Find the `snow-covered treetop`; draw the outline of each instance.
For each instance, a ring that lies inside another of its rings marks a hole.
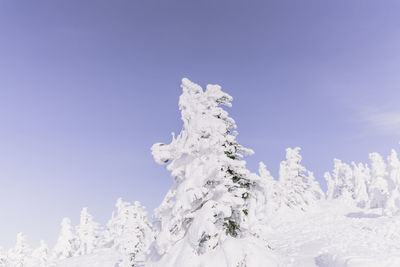
[[[260,177],[268,180],[269,181],[273,181],[274,179],[271,174],[269,170],[268,170],[266,165],[262,162],[259,162],[258,170]]]
[[[381,178],[383,178],[386,174],[386,164],[383,159],[379,153],[373,152],[375,153],[370,153],[369,156],[371,163],[371,173],[372,177]]]
[[[228,112],[221,108],[220,105],[231,106],[232,97],[226,93],[222,91],[220,85],[207,85],[205,92],[199,85],[190,82],[187,78],[183,78],[181,85],[183,92],[179,100],[179,108],[181,111],[181,117],[184,124],[181,134],[175,139],[174,133],[172,142],[168,145],[161,143],[157,143],[153,145],[152,150],[153,157],[158,164],[164,164],[176,158],[185,153],[200,152],[212,148],[220,147],[225,141],[234,142],[237,132],[232,130],[236,128],[236,123],[232,118],[228,116]],[[244,155],[248,155],[254,152],[237,144],[235,155],[240,157]],[[211,135],[211,133],[213,138],[209,139]]]
[[[297,147],[293,148],[287,148],[286,151],[286,160],[281,162],[281,164],[279,172],[279,180],[283,182],[289,180],[293,177],[301,177],[301,176],[306,170],[306,168],[300,164],[302,159],[300,152],[301,148],[300,147]]]

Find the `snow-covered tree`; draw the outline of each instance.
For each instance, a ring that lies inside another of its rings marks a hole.
[[[398,157],[397,153],[393,148],[391,152],[391,153],[388,157],[387,170],[389,186],[389,191],[393,191],[396,187],[400,187],[400,161]]]
[[[154,239],[154,237],[151,226],[147,218],[147,214],[144,207],[136,200],[132,206],[129,202],[125,202],[120,198],[116,202],[117,212],[113,212],[112,217],[107,224],[106,234],[106,242],[112,247],[127,255],[128,261],[132,264],[136,258],[137,259],[139,255],[147,250],[150,244]]]
[[[59,237],[53,251],[54,253],[55,258],[60,259],[68,258],[74,256],[77,250],[77,238],[72,227],[70,219],[66,217],[62,219],[61,225],[61,229]]]
[[[7,254],[0,246],[0,267],[6,267],[7,265]]]
[[[324,194],[315,179],[312,172],[307,171],[305,167],[301,165],[302,158],[299,152],[301,148],[297,147],[293,149],[291,148],[286,148],[286,160],[281,162],[279,172],[279,181],[283,189],[284,204],[291,208],[299,208],[304,210],[310,205],[323,198]]]
[[[270,216],[280,208],[282,200],[282,189],[281,184],[276,181],[271,174],[267,169],[265,164],[260,161],[258,170],[260,178],[258,184],[261,188],[262,196],[256,198],[258,201],[263,200],[259,206],[262,210],[257,211],[257,214],[264,213],[267,220],[269,216]]]
[[[93,221],[93,216],[89,213],[86,207],[82,209],[80,216],[80,224],[76,227],[77,243],[78,248],[77,255],[84,255],[92,253],[94,249],[98,246],[100,235],[99,228],[99,224]]]
[[[7,253],[4,251],[2,247],[0,247],[0,267],[5,267],[7,262]]]
[[[269,221],[275,214],[279,209],[281,204],[282,193],[282,189],[280,185],[273,177],[263,162],[260,161],[258,171],[259,175],[255,174],[250,174],[255,178],[251,179],[257,181],[255,185],[257,190],[252,190],[252,196],[249,200],[250,204],[253,208],[249,209],[249,215],[248,215],[250,231],[254,234],[260,237],[262,236],[264,232],[269,230]]]
[[[369,167],[361,163],[357,164],[352,162],[351,166],[345,163],[338,159],[334,159],[334,168],[332,172],[332,177],[329,173],[325,173],[325,179],[327,182],[327,200],[337,199],[351,205],[362,207],[367,207],[369,203],[368,186],[370,182],[370,172]]]
[[[352,161],[353,171],[353,179],[354,183],[353,198],[357,206],[364,208],[368,206],[369,204],[369,199],[367,187],[369,184],[370,176],[370,172],[369,168],[365,165],[361,163],[358,164],[358,165],[353,162]]]
[[[350,204],[353,203],[354,185],[353,177],[353,173],[350,165],[347,164],[338,159],[334,159],[334,168],[332,173],[333,185],[334,183],[333,198],[335,199],[339,199]]]
[[[221,91],[221,86],[208,84],[205,91],[198,85],[191,82],[187,79],[182,79],[182,86],[183,92],[180,98],[179,106],[184,124],[182,131],[177,137],[173,136],[172,142],[168,145],[161,143],[153,144],[152,151],[155,161],[160,164],[170,163],[166,168],[171,172],[173,179],[173,184],[160,206],[155,210],[154,223],[157,233],[151,260],[162,266],[176,266],[185,259],[178,256],[162,258],[165,254],[170,252],[175,255],[183,250],[188,249],[194,252],[194,257],[205,254],[218,248],[228,239],[246,237],[247,219],[251,207],[249,199],[255,196],[252,191],[255,187],[255,182],[245,166],[245,162],[241,157],[251,154],[251,150],[245,148],[236,141],[236,124],[220,106],[231,106],[232,97]]]
[[[386,177],[387,175],[386,164],[382,158],[378,153],[370,153],[369,157],[371,162],[371,181],[368,190],[369,191],[370,205],[371,208],[380,208],[385,209],[386,202],[389,197],[389,192],[388,181]]]
[[[400,162],[398,158],[396,150],[391,150],[391,154],[388,158],[387,170],[388,172],[388,185],[390,195],[387,201],[384,212],[388,215],[400,215]]]
[[[27,265],[31,251],[26,239],[25,235],[22,233],[18,233],[17,236],[15,247],[8,252],[7,260],[7,264],[10,266],[17,267],[23,267]]]
[[[32,260],[31,265],[37,267],[48,267],[53,265],[51,263],[49,249],[46,243],[42,240],[41,239],[39,248],[35,249],[32,254]]]
[[[327,187],[326,198],[327,200],[331,200],[334,199],[334,195],[335,185],[331,175],[329,172],[325,172],[324,174],[324,178],[326,182]]]

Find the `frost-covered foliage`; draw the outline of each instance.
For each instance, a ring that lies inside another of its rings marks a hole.
[[[282,198],[282,187],[280,183],[276,180],[275,180],[271,174],[267,169],[266,165],[262,162],[260,162],[258,171],[259,173],[259,182],[258,184],[261,188],[261,190],[257,191],[258,195],[254,198],[257,203],[256,208],[257,206],[256,216],[261,217],[261,221],[265,224],[269,217],[274,215],[272,214],[277,211],[280,207]]]
[[[371,153],[369,156],[371,163],[371,181],[368,190],[370,198],[370,208],[381,208],[383,209],[388,198],[389,194],[388,182],[387,177],[386,165],[382,157],[377,153]]]
[[[16,241],[15,247],[8,252],[7,259],[6,258],[7,266],[19,267],[23,267],[25,266],[29,263],[31,250],[26,240],[26,236],[22,233],[18,233]]]
[[[370,202],[367,188],[370,183],[370,169],[365,165],[361,163],[358,164],[358,165],[353,162],[352,161],[353,173],[353,182],[354,188],[353,186],[352,193],[353,191],[352,197],[358,207],[364,208],[368,206],[369,206]]]
[[[6,265],[7,263],[7,254],[0,246],[0,267],[4,267],[8,265]]]
[[[86,207],[82,209],[80,216],[80,224],[76,228],[76,234],[77,238],[76,240],[77,250],[76,255],[84,255],[92,253],[99,244],[100,239],[100,235],[99,224],[93,221],[93,216],[89,214]]]
[[[385,215],[396,215],[400,214],[400,163],[396,151],[392,150],[391,154],[388,158],[386,164],[382,157],[377,153],[370,153],[370,166],[361,163],[357,164],[353,162],[351,166],[336,159],[334,161],[334,169],[331,176],[328,172],[325,175],[328,187],[327,194],[327,199],[337,199],[351,205],[355,205],[362,208],[380,208]]]
[[[62,219],[61,225],[61,229],[59,237],[53,251],[54,255],[54,257],[58,259],[62,259],[74,256],[77,251],[77,237],[70,220],[70,219],[66,217]]]
[[[50,251],[45,241],[41,240],[40,243],[40,247],[34,250],[32,254],[32,266],[43,267],[47,267],[52,266],[52,263],[50,257]]]
[[[283,193],[283,199],[281,199],[285,205],[291,208],[299,208],[304,210],[308,207],[324,197],[324,195],[312,172],[307,171],[305,167],[301,165],[302,158],[299,152],[301,148],[297,147],[293,149],[291,148],[286,148],[286,160],[281,162],[279,172],[279,180]]]
[[[116,249],[127,256],[128,260],[133,263],[134,260],[142,253],[146,252],[150,244],[154,240],[151,225],[147,218],[147,214],[144,207],[136,200],[132,206],[129,202],[125,202],[120,198],[118,198],[116,205],[117,210],[115,214],[113,211],[112,217],[107,224],[107,228],[105,234],[106,245]]]
[[[242,251],[239,258],[233,256],[234,250],[222,252],[227,242],[245,247],[250,233],[248,229],[250,210],[254,208],[250,205],[257,189],[255,176],[246,169],[243,156],[253,154],[252,150],[247,149],[240,145],[236,140],[235,122],[221,106],[231,106],[232,97],[222,91],[219,85],[207,85],[205,92],[199,85],[193,83],[187,79],[182,79],[182,86],[183,92],[179,101],[179,106],[184,124],[181,133],[168,144],[158,143],[152,146],[152,151],[155,161],[160,164],[168,163],[167,169],[172,172],[173,184],[160,206],[155,210],[154,223],[157,235],[152,247],[152,253],[148,263],[149,266],[212,266],[200,263],[215,253],[225,253],[224,258],[236,258],[231,262],[225,263],[220,262],[221,266],[251,266],[248,252]],[[263,251],[265,260],[270,263],[268,249],[255,250],[260,245],[256,242],[247,245],[255,251]],[[184,257],[185,251],[190,253]],[[264,265],[262,261],[257,263]]]

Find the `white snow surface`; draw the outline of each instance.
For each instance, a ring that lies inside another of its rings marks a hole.
[[[282,214],[271,219],[270,232],[265,234],[264,238],[268,241],[272,249],[282,260],[282,266],[296,266],[343,267],[393,267],[400,266],[400,218],[383,216],[380,210],[365,210],[348,206],[340,201],[321,201],[315,209],[311,211],[288,214]]]
[[[215,267],[224,266],[237,266],[228,264],[236,259],[224,256],[229,255],[236,255],[239,259],[244,250],[255,252],[248,256],[253,262],[252,266],[312,267],[400,267],[400,217],[394,217],[382,216],[379,209],[373,210],[366,210],[349,206],[342,202],[333,200],[334,201],[320,201],[314,210],[281,213],[271,219],[268,230],[262,238],[266,242],[260,245],[259,241],[255,238],[246,242],[240,239],[228,238],[222,248],[198,258],[183,240],[176,248],[178,252],[172,262],[164,262],[165,266]],[[70,258],[59,261],[56,266],[65,267],[85,267],[89,266],[108,267],[122,267],[122,255],[112,249],[105,249],[94,254]],[[260,259],[256,257],[252,258],[257,249],[264,250],[266,245],[270,247],[267,253],[270,257]],[[252,247],[243,247],[242,243],[247,245]],[[140,262],[137,266],[143,266]]]
[[[55,266],[60,267],[122,267],[123,255],[115,250],[113,249],[103,249],[91,254],[74,257],[69,258],[58,261]]]

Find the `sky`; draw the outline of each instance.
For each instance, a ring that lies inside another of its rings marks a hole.
[[[345,0],[327,1],[290,1],[174,0],[168,1],[140,0],[67,0],[0,0],[0,247],[11,248],[18,232],[24,232],[33,248],[43,239],[52,247],[58,235],[62,218],[68,216],[76,226],[82,206],[87,208],[97,222],[104,224],[110,217],[118,196],[129,202],[138,200],[146,206],[150,216],[153,209],[159,205],[171,184],[170,174],[152,159],[150,148],[154,142],[170,142],[171,132],[179,133],[182,126],[178,105],[181,78],[186,77],[201,85],[218,84],[235,99],[228,111],[238,124],[238,142],[256,152],[247,159],[249,168],[255,172],[259,161],[263,161],[276,178],[287,147],[301,146],[304,166],[313,172],[324,189],[323,173],[332,169],[334,157],[347,162],[368,162],[368,152],[380,152],[385,158],[393,147],[400,152],[400,30],[400,1]]]

